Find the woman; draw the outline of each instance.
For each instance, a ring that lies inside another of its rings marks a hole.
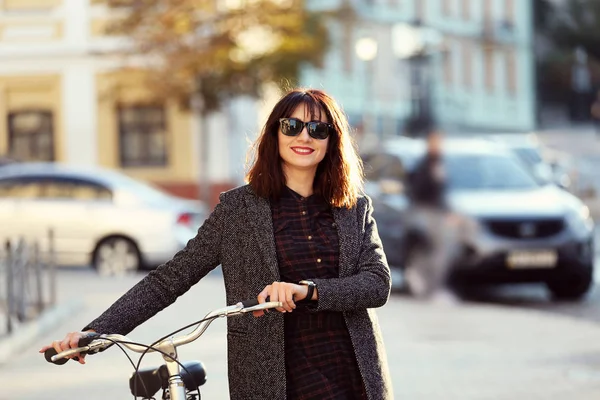
[[[269,296],[272,301],[281,301],[283,306],[275,313],[255,312],[254,317],[227,319],[229,387],[231,399],[392,399],[392,393],[381,334],[373,308],[383,306],[388,300],[390,289],[390,273],[373,217],[370,198],[361,196],[362,167],[349,133],[348,123],[341,110],[332,98],[321,90],[293,90],[280,99],[273,109],[257,142],[257,154],[247,177],[249,184],[221,194],[219,203],[193,239],[171,260],[150,273],[98,318],[85,327],[83,331],[126,334],[170,304],[219,264],[223,271],[228,305],[256,296],[261,304]],[[85,332],[73,332],[39,351],[52,347],[59,351],[74,347]]]

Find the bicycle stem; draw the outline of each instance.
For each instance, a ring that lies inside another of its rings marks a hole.
[[[181,376],[180,366],[177,361],[177,352],[176,347],[172,340],[161,342],[161,350],[167,354],[163,354],[169,376],[168,383],[169,381],[169,392],[171,400],[186,400],[186,394],[185,385]]]

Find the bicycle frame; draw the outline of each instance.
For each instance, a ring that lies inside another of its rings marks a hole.
[[[178,360],[177,348],[193,341],[200,337],[214,320],[218,318],[241,315],[252,311],[265,310],[282,307],[282,302],[266,302],[258,305],[255,299],[245,302],[240,302],[234,305],[215,310],[208,313],[193,331],[188,334],[177,337],[169,337],[150,347],[133,344],[131,340],[124,335],[112,334],[101,335],[86,346],[70,349],[59,353],[50,357],[51,362],[55,362],[78,353],[86,353],[93,354],[115,343],[118,343],[137,353],[150,353],[159,350],[162,354],[165,361],[169,376],[168,380],[169,384],[168,388],[171,400],[186,400],[186,389],[181,374],[180,366]]]

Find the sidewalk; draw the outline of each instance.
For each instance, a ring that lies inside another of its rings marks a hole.
[[[396,399],[425,400],[504,400],[520,399],[561,400],[566,398],[589,400],[600,399],[600,325],[562,316],[519,308],[469,304],[450,307],[428,305],[400,296],[392,296],[388,304],[377,311],[384,337]],[[95,292],[91,284],[86,289],[86,308],[60,328],[48,332],[34,343],[8,366],[0,367],[0,380],[8,383],[3,389],[0,399],[22,400],[45,399],[78,399],[95,400],[129,398],[127,383],[131,368],[120,351],[109,351],[90,358],[84,368],[72,362],[60,367],[45,363],[36,350],[44,343],[61,336],[65,330],[87,323],[139,278],[115,281],[105,280],[97,285],[105,288],[109,282],[114,292]],[[196,316],[223,305],[224,289],[220,275],[211,274],[179,299],[176,303],[133,331],[129,337],[144,342],[150,342],[159,336],[188,322]],[[183,348],[180,354],[184,360],[201,359],[208,368],[208,381],[201,391],[204,399],[227,399],[225,321],[218,321],[213,324],[201,339]],[[157,356],[149,357],[148,366],[161,362]]]
[[[40,316],[35,319],[20,324],[16,323],[11,334],[0,336],[0,366],[10,362],[12,357],[20,351],[26,348],[39,337],[45,334],[58,326],[73,315],[80,311],[84,307],[80,301],[73,300],[63,301],[43,311]]]

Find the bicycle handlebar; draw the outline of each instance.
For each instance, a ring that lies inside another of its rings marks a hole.
[[[62,365],[68,361],[70,356],[78,353],[85,354],[94,354],[106,348],[115,343],[118,343],[135,352],[142,353],[146,352],[148,353],[153,352],[165,345],[177,347],[194,341],[204,333],[212,321],[218,318],[240,315],[254,311],[265,310],[282,307],[282,303],[268,301],[260,305],[256,299],[252,299],[239,302],[237,304],[212,311],[208,313],[193,331],[188,334],[173,338],[167,338],[151,347],[134,344],[132,340],[123,335],[113,334],[92,334],[80,339],[77,348],[72,348],[59,353],[53,348],[47,349],[44,354],[46,360],[57,365]]]

